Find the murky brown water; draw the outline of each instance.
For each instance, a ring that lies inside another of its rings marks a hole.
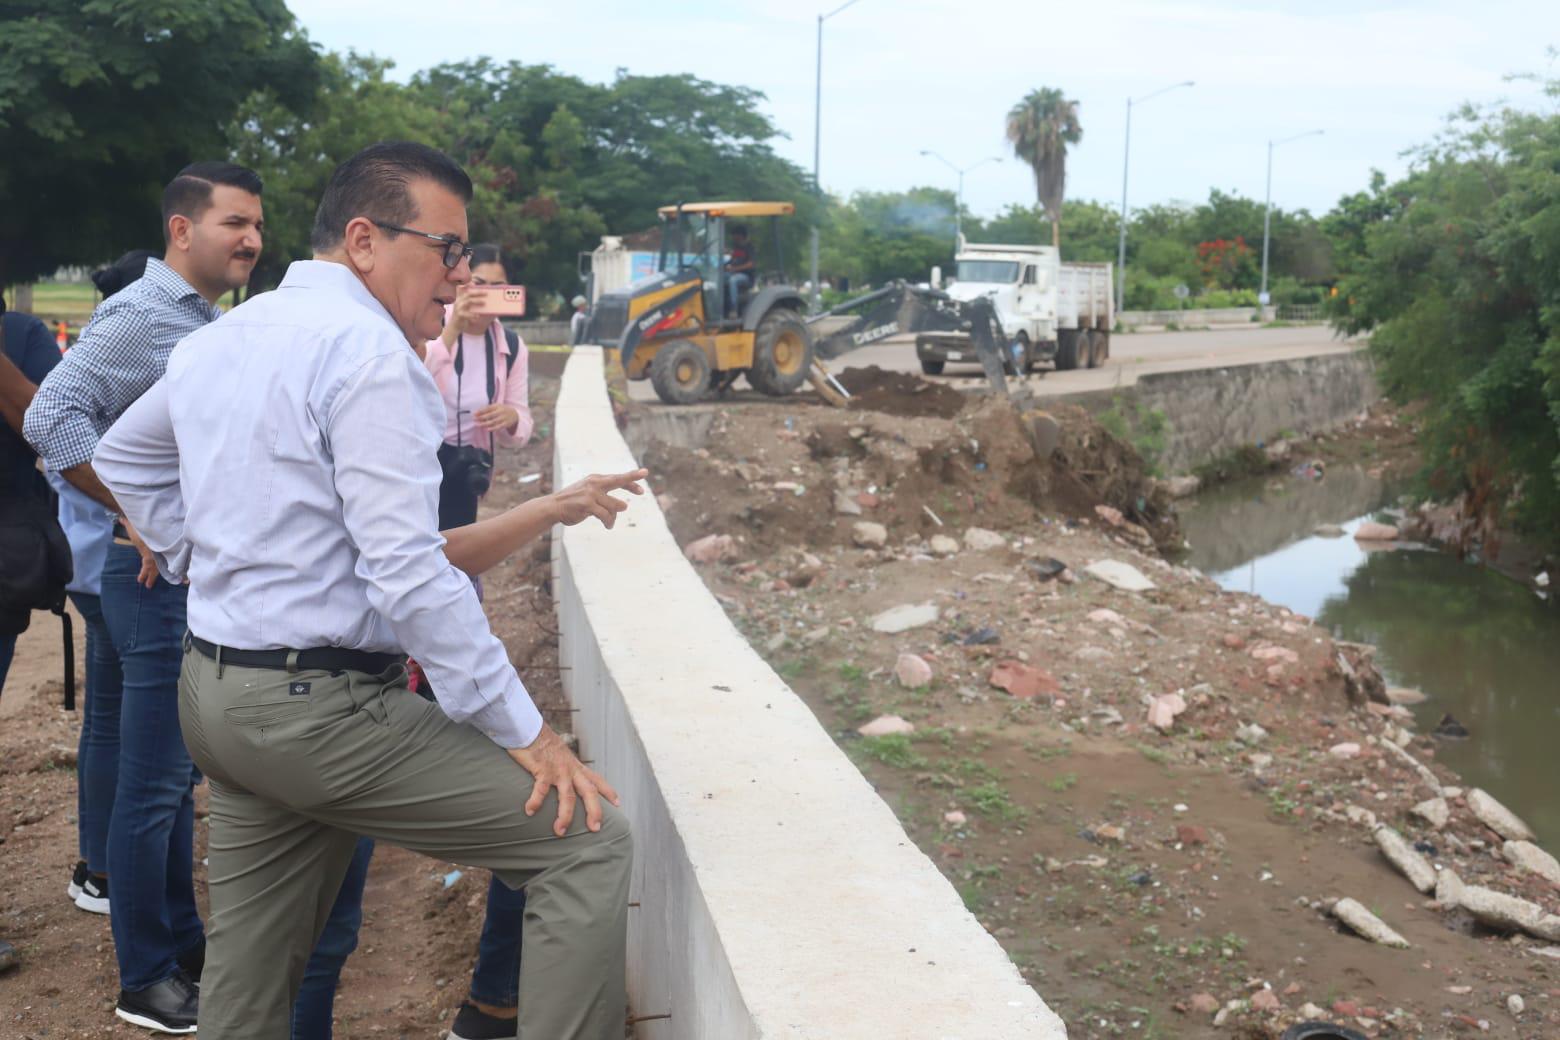
[[[1390,684],[1422,689],[1430,699],[1414,710],[1425,733],[1448,711],[1472,732],[1468,741],[1438,741],[1438,758],[1459,772],[1470,785],[1484,787],[1529,822],[1549,850],[1560,849],[1560,610],[1525,586],[1494,571],[1430,550],[1366,551],[1350,536],[1359,523],[1388,502],[1390,490],[1360,470],[1342,469],[1320,481],[1286,478],[1241,483],[1212,491],[1182,510],[1182,523],[1193,549],[1188,560],[1228,589],[1250,592],[1314,618],[1339,638],[1378,646],[1378,663]],[[1340,539],[1315,536],[1316,526],[1329,523],[1342,525],[1348,533]]]

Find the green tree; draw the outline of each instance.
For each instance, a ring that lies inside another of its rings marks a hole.
[[[1490,523],[1504,516],[1552,540],[1560,536],[1560,113],[1464,108],[1438,141],[1420,151],[1411,175],[1388,188],[1375,179],[1369,192],[1346,198],[1331,221],[1344,265],[1337,325],[1347,333],[1369,332],[1384,387],[1397,398],[1424,400],[1423,424],[1428,476],[1432,490],[1446,497],[1463,494],[1469,511]],[[1560,101],[1560,81],[1549,82],[1546,93]]]
[[[97,264],[131,247],[158,247],[161,242],[158,202],[162,186],[183,164],[226,154],[223,129],[249,93],[268,84],[278,105],[305,105],[315,90],[316,55],[281,0],[211,0],[201,3],[170,3],[165,0],[36,0],[30,4],[0,4],[0,155],[7,157],[0,164],[0,285],[31,281],[66,264]]]
[[[836,280],[847,277],[853,286],[878,285],[893,279],[925,281],[934,265],[949,271],[954,257],[955,193],[940,188],[918,187],[905,192],[859,192],[831,211],[820,242],[820,270]]]
[[[1060,247],[1059,229],[1062,205],[1065,194],[1065,171],[1067,146],[1081,141],[1082,131],[1078,118],[1078,101],[1066,99],[1061,91],[1055,88],[1041,88],[1031,92],[1009,111],[1006,120],[1006,136],[1016,156],[1031,167],[1035,181],[1037,200],[1044,209],[1051,224],[1053,246]]]

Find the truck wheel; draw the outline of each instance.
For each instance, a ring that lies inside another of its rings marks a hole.
[[[1098,342],[1100,354],[1100,364],[1102,364],[1110,358],[1110,332],[1096,329],[1095,334],[1098,338]]]
[[[651,360],[649,370],[651,382],[660,399],[669,404],[692,404],[700,400],[709,389],[711,372],[709,360],[701,348],[688,340],[679,340],[662,346]]]
[[[1055,366],[1058,371],[1069,371],[1078,368],[1081,330],[1063,329],[1058,331],[1058,346],[1055,362]]]
[[[923,360],[920,361],[921,371],[927,375],[941,375],[945,367],[945,362],[940,360]]]
[[[776,309],[767,314],[759,324],[754,335],[753,363],[747,374],[749,382],[761,392],[771,396],[782,396],[792,393],[805,383],[813,362],[813,345],[807,327],[791,309]]]
[[[1091,369],[1100,367],[1104,360],[1104,348],[1099,332],[1095,330],[1088,330],[1087,335],[1087,367]]]
[[[1015,338],[1020,350],[1015,361],[1015,376],[1027,375],[1033,371],[1035,363],[1034,351],[1027,333],[1020,331]]]

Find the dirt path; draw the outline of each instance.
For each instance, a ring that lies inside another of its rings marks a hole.
[[[0,892],[0,934],[20,949],[22,968],[0,976],[0,1038],[147,1037],[147,1032],[119,1022],[112,1013],[118,982],[108,919],[77,910],[64,892],[76,857],[75,747],[80,715],[62,711],[60,627],[56,619],[40,614],[20,642],[0,706],[0,866],[7,883]],[[445,880],[454,867],[381,845],[370,868],[360,946],[345,968],[336,1006],[337,1036],[442,1037],[466,992],[485,903],[487,872],[467,869],[448,886]],[[516,555],[485,577],[485,602],[491,619],[532,694],[567,731],[560,684],[546,544]],[[551,409],[556,381],[540,379],[531,386],[539,434],[528,447],[501,455],[495,487],[482,506],[484,516],[551,490]],[[206,846],[205,785],[197,790],[197,857]],[[203,912],[206,905],[204,867],[197,863],[197,893]],[[84,660],[78,618],[78,674]],[[519,483],[525,474],[541,474],[540,480]]]
[[[1081,413],[1063,413],[1062,447],[1041,461],[980,406],[952,418],[735,404],[716,419],[704,449],[646,453],[679,541],[730,534],[732,552],[699,568],[735,623],[814,711],[1068,1026],[1070,1037],[1267,1037],[1303,1017],[1327,1017],[1374,1036],[1560,1037],[1560,945],[1488,929],[1416,892],[1375,848],[1369,823],[1386,821],[1465,879],[1560,909],[1560,889],[1503,861],[1498,838],[1451,791],[1448,825],[1435,829],[1408,812],[1432,793],[1387,742],[1400,744],[1450,786],[1458,780],[1435,766],[1435,741],[1409,732],[1405,712],[1369,702],[1369,652],[1337,644],[1309,621],[1161,560],[1146,529],[1167,533],[1149,489]],[[1373,945],[1344,930],[1325,909],[1345,895],[1370,908],[1410,941],[1408,951]],[[1085,574],[1087,565],[1107,559],[1136,568],[1155,588],[1129,593]],[[886,610],[916,605],[935,607],[936,619],[892,634],[874,630]],[[1172,695],[1186,706],[1163,730],[1149,722],[1149,706]],[[1335,438],[1316,452],[1341,459],[1353,449]],[[902,731],[864,737],[860,727],[874,723]],[[1096,511],[1090,492],[1116,506]]]

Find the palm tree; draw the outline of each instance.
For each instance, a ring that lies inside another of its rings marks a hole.
[[[1082,133],[1078,117],[1078,101],[1065,99],[1059,88],[1041,88],[1031,92],[1009,111],[1006,120],[1006,136],[1016,156],[1031,167],[1035,181],[1037,198],[1052,226],[1053,247],[1059,247],[1059,220],[1065,189],[1066,146],[1080,142]]]

